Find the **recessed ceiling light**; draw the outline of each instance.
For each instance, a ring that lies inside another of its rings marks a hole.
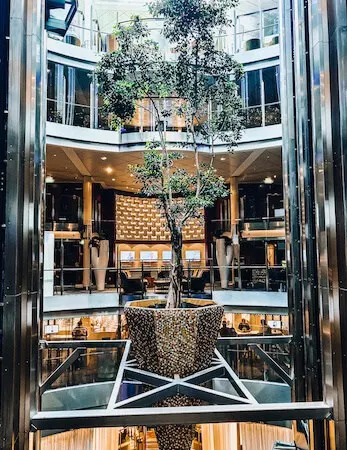
[[[58,155],[55,154],[52,156],[56,157]]]
[[[109,174],[113,172],[113,169],[110,167],[108,167],[105,169],[108,174]]]
[[[115,178],[112,178],[112,181],[115,181]]]
[[[134,177],[134,176],[131,172],[130,177]]]
[[[274,175],[275,180],[277,177],[277,175]]]
[[[225,161],[227,159],[225,157],[221,157],[220,159],[221,161]]]
[[[55,180],[54,179],[52,176],[47,176],[46,179],[46,183],[54,183]]]
[[[101,159],[102,160],[107,160],[107,157],[106,156],[102,156]]]
[[[217,172],[217,169],[214,169],[214,172]]]
[[[266,184],[272,184],[274,183],[274,179],[271,177],[267,177],[262,181]]]

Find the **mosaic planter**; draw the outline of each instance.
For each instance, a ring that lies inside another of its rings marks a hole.
[[[177,376],[182,378],[209,367],[213,358],[215,346],[224,311],[223,307],[209,300],[192,299],[186,300],[195,307],[178,309],[156,309],[155,305],[167,303],[156,299],[131,302],[125,305],[124,311],[128,325],[132,347],[139,368],[165,376],[173,378]],[[156,432],[160,450],[190,450],[194,432],[194,426],[186,425],[169,425],[157,427]],[[177,395],[162,402],[157,406],[181,406],[202,404],[197,400],[188,398],[184,396]]]

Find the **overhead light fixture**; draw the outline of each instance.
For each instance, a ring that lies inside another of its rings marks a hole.
[[[225,157],[221,157],[220,159],[221,161],[225,161],[227,159]]]
[[[52,156],[56,157],[58,155],[55,154]]]
[[[107,157],[106,156],[102,156],[101,159],[101,160],[105,161],[103,160],[107,160]]]
[[[115,181],[115,178],[112,178],[112,181]]]
[[[110,167],[108,167],[104,170],[109,174],[113,172],[113,169]]]
[[[274,179],[271,177],[264,177],[266,178],[262,181],[266,184],[272,184],[274,183]]]
[[[55,181],[53,177],[51,176],[46,176],[46,181],[45,179],[46,183],[54,183]]]

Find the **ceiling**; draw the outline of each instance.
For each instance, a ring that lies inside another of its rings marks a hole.
[[[143,157],[143,151],[113,152],[105,152],[70,148],[50,145],[47,147],[46,168],[47,176],[53,177],[55,182],[75,182],[82,181],[84,176],[91,176],[94,182],[101,183],[104,187],[134,192],[138,191],[140,187],[132,176],[129,170],[129,164],[141,164]],[[271,177],[277,180],[281,180],[282,164],[280,148],[266,150],[238,151],[233,153],[217,154],[214,163],[216,173],[226,179],[236,175],[240,182],[261,182],[267,177]],[[194,172],[194,153],[185,151],[183,159],[177,162],[177,167],[181,167]],[[200,154],[200,162],[209,162],[211,157],[207,154]]]

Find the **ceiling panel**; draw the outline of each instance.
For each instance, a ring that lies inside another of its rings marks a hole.
[[[48,146],[47,155],[47,175],[53,176],[56,181],[69,181],[82,180],[81,167],[85,168],[90,174],[95,182],[103,183],[106,187],[132,191],[138,191],[140,186],[136,183],[129,170],[129,164],[141,164],[143,160],[143,151],[119,152],[104,152],[88,150],[65,148],[54,146]],[[239,177],[240,181],[249,182],[261,182],[265,177],[270,176],[281,180],[281,148],[266,150]],[[214,166],[217,174],[227,179],[231,177],[235,171],[250,155],[252,151],[236,151],[235,153],[217,154],[214,161]],[[184,152],[184,158],[177,162],[177,166],[193,172],[195,160],[193,152]],[[209,163],[210,155],[201,153],[199,157],[201,162]],[[80,162],[76,168],[67,155],[71,156],[74,161]]]

